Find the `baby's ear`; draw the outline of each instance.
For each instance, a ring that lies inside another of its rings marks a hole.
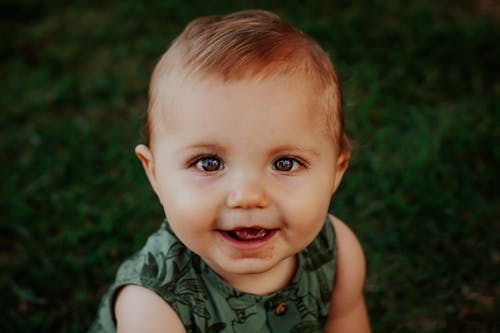
[[[340,153],[337,159],[337,169],[339,173],[339,170],[343,174],[346,170],[347,169],[351,159],[351,153],[350,151],[347,151]]]
[[[338,158],[337,156],[336,166],[336,170],[333,193],[337,190],[337,189],[342,179],[344,174],[348,167],[351,157],[351,153],[349,151],[340,153],[339,154]]]
[[[153,156],[151,151],[146,145],[140,144],[136,146],[135,151],[136,154],[143,166],[148,179],[154,191],[158,194],[157,188],[158,190],[155,171],[155,165]]]

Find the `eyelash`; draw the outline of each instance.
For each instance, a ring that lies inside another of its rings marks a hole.
[[[221,158],[215,154],[202,154],[194,157],[187,162],[187,166],[190,168],[194,168],[201,172],[211,173],[214,172],[224,169],[224,164]],[[201,163],[208,160],[213,160],[217,161],[218,165],[217,169],[212,170],[208,170],[204,169]]]
[[[201,155],[197,156],[190,160],[187,164],[189,167],[193,167],[202,172],[210,173],[214,172],[219,171],[225,168],[224,163],[220,157],[214,154],[207,154],[205,155]],[[296,157],[288,156],[280,157],[273,161],[272,166],[273,170],[280,172],[287,173],[296,171],[299,168],[307,166],[306,162]],[[216,160],[219,165],[217,169],[212,170],[208,170],[204,169],[201,163],[207,160]],[[292,166],[290,170],[280,170],[275,166],[278,162],[284,160],[288,160],[292,162]]]
[[[306,166],[305,162],[295,157],[289,156],[285,156],[277,159],[273,162],[273,169],[279,172],[289,173],[290,172],[294,172],[299,168],[304,167]],[[291,161],[292,165],[290,169],[291,170],[279,170],[277,167],[277,163],[280,161]]]

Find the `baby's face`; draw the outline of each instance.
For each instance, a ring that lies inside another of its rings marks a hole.
[[[150,180],[163,206],[171,227],[181,241],[194,252],[201,256],[213,270],[234,286],[238,284],[238,274],[272,274],[277,271],[293,271],[295,264],[295,254],[305,248],[315,237],[325,221],[330,199],[340,180],[347,164],[343,158],[338,156],[333,134],[328,132],[325,114],[315,109],[311,93],[305,87],[305,80],[287,77],[280,77],[258,81],[251,79],[227,84],[215,78],[191,80],[178,89],[172,109],[157,117],[151,155],[145,146],[138,149],[139,157],[143,160]]]

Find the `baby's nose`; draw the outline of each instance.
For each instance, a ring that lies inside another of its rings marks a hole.
[[[235,185],[229,192],[227,196],[226,205],[230,208],[240,208],[245,209],[260,208],[264,208],[268,206],[269,202],[269,198],[266,192],[264,184],[262,182],[254,181],[242,181]]]

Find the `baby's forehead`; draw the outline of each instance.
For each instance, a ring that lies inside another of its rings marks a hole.
[[[262,75],[228,79],[210,73],[201,75],[200,74],[192,75],[178,74],[170,75],[158,80],[155,95],[150,97],[155,103],[157,107],[151,107],[150,111],[157,113],[179,112],[179,106],[187,104],[195,99],[209,99],[211,92],[226,90],[230,91],[235,87],[246,87],[251,88],[260,87],[265,90],[266,87],[278,88],[286,93],[290,91],[290,98],[295,97],[291,92],[299,93],[304,101],[313,108],[320,111],[322,108],[319,102],[322,100],[322,94],[316,86],[310,83],[311,82],[305,75],[298,73],[290,74]],[[269,90],[269,99],[272,99],[276,91]]]
[[[249,77],[237,80],[226,80],[215,75],[176,76],[172,75],[157,82],[160,86],[156,91],[154,107],[150,109],[151,131],[160,133],[175,123],[175,119],[182,119],[186,109],[199,109],[201,117],[222,117],[214,108],[220,106],[225,107],[226,99],[238,100],[239,104],[234,105],[234,114],[238,115],[242,108],[250,109],[255,108],[255,114],[259,113],[261,121],[265,123],[267,114],[258,112],[260,107],[267,108],[267,102],[282,96],[280,101],[296,101],[307,114],[308,118],[313,117],[326,126],[321,126],[321,132],[333,130],[330,124],[332,116],[325,107],[317,88],[312,86],[302,74],[285,74],[281,75]],[[247,91],[260,91],[256,96]],[[334,136],[338,129],[331,131]],[[214,102],[214,96],[218,96]]]

